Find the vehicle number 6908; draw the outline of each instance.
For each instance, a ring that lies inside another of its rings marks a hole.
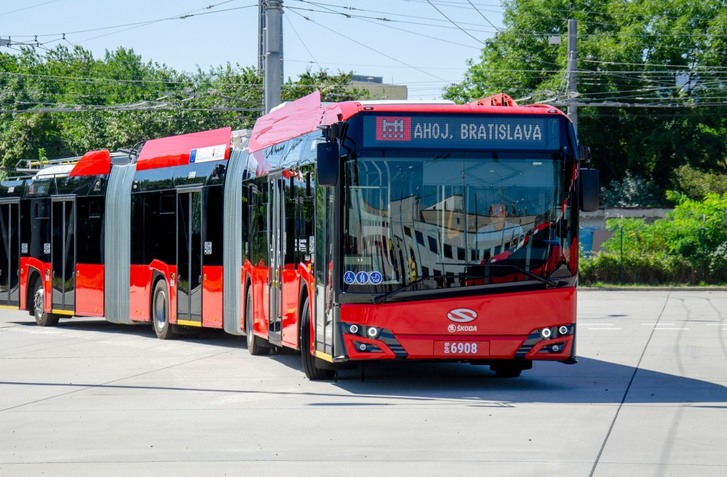
[[[476,354],[478,351],[478,344],[475,342],[444,342],[444,354]]]

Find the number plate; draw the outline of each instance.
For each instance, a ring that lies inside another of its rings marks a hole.
[[[435,341],[434,345],[434,355],[438,357],[455,357],[466,356],[470,357],[475,356],[489,356],[490,353],[488,341]]]

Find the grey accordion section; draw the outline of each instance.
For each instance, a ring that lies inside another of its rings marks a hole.
[[[224,227],[223,232],[223,319],[224,329],[228,334],[242,335],[243,331],[241,323],[241,280],[242,258],[242,180],[248,157],[247,149],[234,149],[229,160],[225,180],[223,216]]]
[[[106,195],[104,230],[104,253],[105,261],[104,274],[105,290],[104,297],[105,317],[107,321],[123,324],[131,324],[129,309],[130,289],[130,250],[131,190],[136,167],[135,163],[126,165],[114,165],[109,176]]]

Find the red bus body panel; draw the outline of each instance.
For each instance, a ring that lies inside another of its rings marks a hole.
[[[282,307],[281,342],[284,346],[295,349],[299,349],[299,337],[300,333],[299,322],[300,293],[301,287],[301,270],[308,276],[307,268],[288,264],[283,267],[281,280],[282,294]],[[269,268],[260,263],[257,267],[251,267],[251,279],[253,291],[253,302],[254,306],[253,317],[253,329],[256,335],[269,339],[269,324],[270,316],[268,279],[269,275]],[[245,305],[243,296],[242,311]]]
[[[150,301],[152,270],[148,265],[130,265],[130,272],[129,309],[130,319],[134,321],[150,321]]]
[[[203,276],[202,319],[202,323],[203,327],[218,328],[223,328],[223,268],[220,266],[203,266]]]
[[[320,92],[316,91],[289,104],[284,108],[272,111],[257,120],[248,147],[251,152],[255,152],[264,148],[316,130],[321,121],[321,109]]]
[[[167,284],[169,292],[169,305],[169,323],[176,323],[177,318],[176,313],[177,309],[176,302],[176,289],[174,277],[176,277],[176,267],[168,265],[155,259],[150,265],[131,265],[130,274],[130,304],[129,311],[131,321],[151,321],[150,311],[152,287],[155,273],[160,274],[165,280]]]
[[[69,174],[70,177],[80,176],[103,175],[108,175],[111,169],[110,152],[107,150],[98,150],[96,151],[89,151],[82,157]]]
[[[267,284],[269,277],[269,268],[261,262],[252,268],[252,280],[253,320],[253,331],[263,337],[267,338],[269,329],[269,293]]]
[[[200,132],[156,139],[146,141],[138,157],[136,171],[151,169],[162,168],[189,164],[190,158],[190,152],[194,149],[219,146],[225,148],[224,155],[225,159],[229,158],[230,152],[231,127],[227,127],[214,130]]]
[[[81,316],[104,316],[104,266],[93,264],[77,264],[76,269],[76,287],[75,314]]]
[[[299,332],[298,329],[298,317],[299,295],[300,288],[299,277],[294,265],[290,264],[285,266],[283,270],[282,283],[282,308],[283,312],[282,321],[282,343],[287,346],[293,348],[297,348]]]
[[[19,261],[20,271],[20,284],[19,309],[25,309],[29,306],[32,306],[32,303],[27,303],[26,297],[30,290],[28,289],[34,284],[28,282],[32,273],[37,272],[41,279],[44,287],[45,295],[45,311],[51,311],[51,286],[49,281],[44,278],[51,275],[51,264],[43,262],[35,258],[25,256],[21,256]]]
[[[491,295],[481,297],[442,299],[423,302],[404,302],[379,305],[359,304],[341,304],[341,321],[347,324],[357,324],[361,326],[373,326],[389,330],[404,350],[408,359],[512,359],[532,333],[539,328],[566,325],[574,325],[576,313],[576,288],[567,288],[554,290]],[[366,359],[396,359],[394,351],[382,341],[343,334],[347,352],[351,360]],[[560,353],[554,354],[538,355],[538,359],[566,360],[569,356],[573,346],[573,335],[558,337],[558,341],[564,344]],[[477,319],[463,325],[448,319],[449,311],[465,308],[477,312]],[[454,343],[477,343],[476,351],[465,355],[443,353],[445,342],[448,346]],[[381,353],[361,353],[353,342],[373,344],[382,349]],[[527,358],[532,358],[548,341],[543,341],[527,352]]]

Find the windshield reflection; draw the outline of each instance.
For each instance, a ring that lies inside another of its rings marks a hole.
[[[450,288],[536,280],[551,286],[553,282],[546,280],[558,266],[567,261],[562,251],[564,238],[558,234],[563,213],[562,162],[547,154],[490,158],[475,157],[460,154],[436,157],[398,158],[361,157],[346,161],[344,169],[345,189],[343,219],[343,290],[352,293],[389,293],[393,291]]]

